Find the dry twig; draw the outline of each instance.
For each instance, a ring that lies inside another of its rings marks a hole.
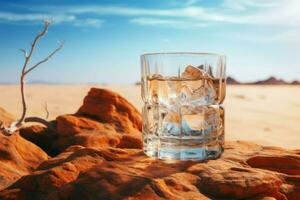
[[[45,119],[48,119],[49,117],[49,112],[47,102],[44,104],[44,110],[45,108],[46,115]]]
[[[40,61],[30,67],[28,67],[29,63],[34,51],[36,46],[42,37],[47,33],[48,29],[51,24],[51,22],[47,21],[45,21],[44,25],[44,29],[35,37],[32,43],[28,54],[25,49],[21,49],[19,50],[23,52],[25,60],[23,65],[21,74],[20,79],[20,88],[22,100],[22,108],[23,108],[21,116],[18,121],[12,123],[9,127],[5,127],[1,121],[0,124],[0,128],[4,133],[9,135],[16,131],[18,128],[22,126],[24,122],[35,122],[40,123],[50,128],[52,128],[50,123],[47,121],[41,118],[37,117],[29,117],[25,118],[27,110],[27,107],[25,95],[25,78],[28,73],[35,69],[42,64],[46,62],[54,56],[57,52],[63,48],[64,44],[65,43],[60,43],[59,46],[46,57]],[[47,115],[47,119],[49,115],[49,113],[46,104],[45,108]]]

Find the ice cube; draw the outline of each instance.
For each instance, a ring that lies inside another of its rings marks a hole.
[[[160,124],[159,122],[160,130],[160,134],[163,136],[179,136],[181,132],[180,125],[180,115],[178,107],[177,109],[173,107],[172,109],[164,108],[165,109],[161,108],[160,111]]]
[[[182,82],[181,90],[179,96],[179,100],[181,104],[182,105],[189,104],[190,102],[190,100],[192,96],[192,92],[193,92],[191,88],[189,88],[187,84],[184,83],[186,82]]]
[[[183,73],[181,75],[182,78],[191,79],[195,79],[204,78],[213,80],[212,70],[212,66],[209,65],[207,69],[207,71],[205,71],[204,66],[205,65],[201,65],[197,67],[191,66],[193,65],[188,65],[185,69]]]
[[[213,67],[210,65],[200,65],[195,68],[197,68],[203,71],[204,73],[204,75],[208,75],[210,78],[214,78],[213,71]]]
[[[181,90],[179,97],[181,104],[185,105],[190,103],[199,104],[210,104],[214,102],[216,95],[216,91],[214,87],[213,80],[213,78],[203,70],[203,65],[201,70],[201,67],[194,67],[190,65],[188,65],[185,69],[185,70],[182,74],[182,78],[186,80],[182,81]]]
[[[197,80],[187,80],[182,82],[182,85],[180,95],[179,94],[180,101],[182,105],[195,104],[199,104],[206,105],[211,104],[213,103],[215,99],[216,93],[215,89],[211,82],[204,79],[201,79]]]
[[[149,97],[148,99],[153,103],[159,104],[165,106],[172,106],[172,105],[177,103],[178,96],[180,92],[181,84],[181,79],[180,81],[178,77],[164,77],[160,75],[154,75],[149,78],[148,77]]]
[[[182,129],[184,136],[196,136],[200,137],[203,136],[204,132],[205,125],[204,114],[203,106],[195,107],[197,106],[190,105],[186,105],[188,106],[183,106],[181,107],[182,121]]]
[[[189,79],[196,79],[201,78],[204,74],[205,72],[202,70],[191,65],[188,65],[185,69],[181,76],[182,78]]]
[[[185,136],[202,136],[204,135],[205,127],[207,126],[202,114],[194,114],[190,115],[183,115],[182,118],[182,129]]]
[[[220,109],[212,106],[185,106],[181,108],[182,116],[182,128],[184,135],[189,136],[209,137],[213,137],[217,136],[218,133],[222,127],[222,120],[220,116]]]

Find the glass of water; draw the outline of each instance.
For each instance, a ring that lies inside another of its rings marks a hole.
[[[154,53],[141,55],[142,89],[142,97],[144,104],[142,113],[143,117],[143,133],[144,151],[147,155],[161,159],[182,160],[202,160],[219,157],[223,151],[224,137],[224,108],[222,104],[225,97],[226,79],[225,75],[226,61],[225,56],[216,54],[206,53]]]

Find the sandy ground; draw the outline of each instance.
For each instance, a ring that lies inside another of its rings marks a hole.
[[[274,145],[289,148],[296,148],[300,149],[300,86],[228,86],[225,103],[226,133],[226,140],[249,140],[265,145]],[[45,117],[44,104],[47,102],[50,118],[53,119],[58,115],[76,112],[82,103],[84,97],[92,86],[108,88],[120,93],[138,108],[140,109],[142,104],[140,96],[140,87],[132,85],[113,85],[109,86],[97,85],[29,85],[27,87],[26,94],[28,101],[28,115]],[[19,87],[14,85],[0,85],[0,107],[2,107],[17,117],[21,114],[21,103],[19,91]]]

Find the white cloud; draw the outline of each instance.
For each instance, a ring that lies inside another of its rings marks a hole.
[[[68,6],[52,7],[48,6],[43,8],[38,9],[48,12],[61,13],[65,13],[77,15],[83,14],[104,15],[117,15],[121,16],[150,17],[155,17],[176,18],[186,18],[195,20],[213,22],[236,23],[240,23],[238,16],[233,16],[225,14],[215,9],[201,7],[199,6],[189,6],[181,8],[165,9],[149,9],[133,7],[117,6],[100,6],[94,5],[96,6]]]
[[[100,19],[88,18],[87,19],[81,20],[75,20],[77,21],[73,24],[76,26],[81,27],[89,27],[100,28],[103,24],[105,21]]]
[[[187,20],[195,20],[206,23],[227,23],[257,25],[288,26],[300,26],[300,17],[299,12],[300,4],[300,0],[271,0],[267,1],[257,0],[222,0],[224,2],[214,7],[207,7],[192,5],[194,6],[186,6],[177,8],[165,9],[148,9],[135,7],[121,6],[100,6],[96,5],[84,6],[75,6],[45,7],[38,8],[46,12],[61,13],[66,13],[74,15],[88,14],[99,15],[115,15],[142,18],[140,17],[160,18],[163,20],[178,20],[174,18],[179,18]],[[247,12],[237,12],[242,9],[243,10],[247,10]],[[226,6],[231,9],[225,9]]]
[[[242,15],[242,20],[246,23],[256,25],[265,25],[281,27],[300,27],[300,14],[299,16],[300,1],[295,1],[291,0],[288,4],[283,5],[279,7],[276,7],[272,9],[264,9],[264,10],[251,15],[243,16]]]
[[[238,11],[243,11],[254,8],[268,8],[277,7],[281,5],[281,3],[285,1],[286,0],[224,0],[222,4],[223,7]],[[285,3],[287,3],[286,1]]]
[[[185,20],[177,20],[169,19],[151,18],[134,18],[130,20],[130,22],[136,24],[141,25],[160,26],[165,26],[169,27],[182,29],[191,28],[207,27],[207,24],[203,23],[199,23],[198,21],[194,22],[188,22]]]
[[[4,12],[0,12],[0,20],[11,21],[16,22],[21,21],[25,22],[28,21],[32,22],[33,21],[42,21],[48,19],[55,21],[55,23],[71,22],[76,20],[76,17],[73,15],[59,14],[55,15],[36,13],[24,13],[20,14],[18,13]]]
[[[0,23],[3,22],[40,22],[46,20],[50,20],[52,21],[56,24],[66,23],[74,26],[83,27],[88,27],[99,28],[103,25],[104,21],[105,20],[94,18],[88,18],[80,19],[74,15],[73,14],[53,13],[20,13],[4,12],[0,12]]]
[[[82,26],[101,27],[104,21],[94,16],[114,15],[119,16],[127,16],[129,22],[140,25],[176,27],[203,27],[208,25],[225,24],[232,24],[272,27],[293,28],[300,27],[300,16],[299,12],[300,4],[300,0],[224,0],[213,7],[205,7],[201,5],[201,1],[197,0],[184,0],[181,7],[174,8],[154,9],[137,7],[123,6],[80,5],[56,6],[39,6],[27,8],[32,12],[43,12],[46,14],[21,14],[0,12],[0,20],[15,21],[32,21],[44,19],[44,17],[51,18],[58,23],[69,23],[76,26]],[[83,19],[84,15],[93,16],[93,18]],[[196,1],[200,3],[196,5]],[[189,25],[184,25],[184,22]]]
[[[229,13],[235,18],[239,18],[241,24],[250,25],[263,25],[277,27],[292,27],[290,28],[300,27],[300,14],[299,16],[300,8],[300,0],[224,0],[219,10],[222,10],[223,7],[226,13],[220,12],[224,14]]]
[[[141,25],[171,25],[176,26],[180,24],[181,22],[182,21],[174,20],[165,19],[153,18],[134,18],[129,21],[132,23],[133,23]]]

